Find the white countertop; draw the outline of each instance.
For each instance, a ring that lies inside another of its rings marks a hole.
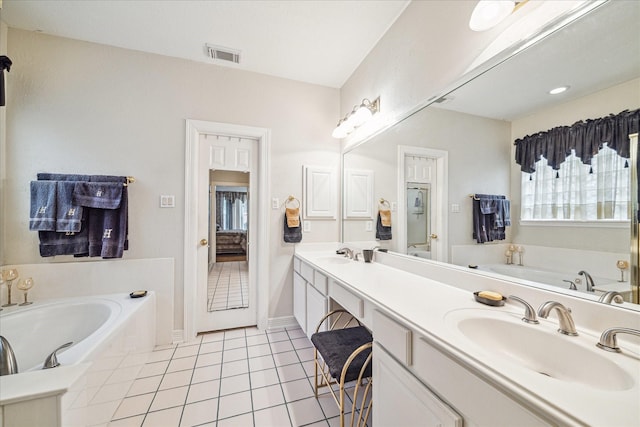
[[[560,380],[545,376],[523,367],[504,356],[478,346],[466,338],[446,321],[447,314],[460,309],[487,309],[513,316],[522,317],[524,310],[522,306],[508,303],[503,307],[491,307],[477,303],[469,290],[465,290],[375,262],[369,263],[359,262],[337,263],[331,262],[331,257],[337,257],[334,250],[296,247],[296,255],[302,259],[348,287],[356,293],[402,320],[420,334],[503,391],[567,424],[582,424],[608,426],[640,425],[640,355],[625,348],[621,354],[601,351],[601,356],[614,362],[632,375],[635,382],[633,386],[625,390],[604,390],[579,383]],[[595,347],[601,331],[586,330],[577,324],[580,336],[565,338],[588,348]],[[548,328],[554,332],[558,326],[554,315],[549,319],[540,319],[541,324],[534,327]]]

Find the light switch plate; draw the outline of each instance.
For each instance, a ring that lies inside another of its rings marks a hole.
[[[303,221],[303,232],[310,232],[311,230],[311,222],[309,221]]]
[[[365,226],[365,231],[372,231],[373,229],[373,221],[366,221]]]
[[[454,213],[459,213],[460,211],[460,205],[458,204],[451,204],[451,212]]]
[[[391,211],[394,212],[397,210],[397,202],[391,202]]]
[[[160,207],[163,208],[174,208],[175,206],[175,196],[173,195],[160,195]]]
[[[280,203],[278,198],[272,198],[272,209],[274,209],[274,210],[279,208]]]

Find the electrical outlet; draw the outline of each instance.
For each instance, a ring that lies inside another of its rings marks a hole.
[[[303,232],[311,232],[311,222],[309,221],[303,221]]]
[[[280,205],[279,199],[277,198],[272,198],[272,209],[278,209]]]
[[[451,204],[451,212],[454,213],[459,213],[460,211],[460,205],[458,204]]]
[[[365,226],[365,231],[372,231],[373,229],[373,221],[366,221]]]
[[[397,210],[397,203],[395,202],[391,202],[391,211],[394,212]]]

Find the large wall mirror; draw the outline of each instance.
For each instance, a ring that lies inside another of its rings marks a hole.
[[[609,1],[595,8],[464,84],[374,137],[344,153],[344,180],[350,174],[371,176],[373,204],[388,200],[392,211],[393,239],[379,243],[393,252],[466,265],[466,261],[456,262],[456,248],[465,246],[478,248],[503,260],[504,247],[497,243],[513,242],[524,247],[550,247],[558,249],[567,257],[582,256],[587,252],[611,254],[614,266],[616,256],[630,260],[632,220],[611,221],[606,224],[579,226],[557,222],[552,226],[520,221],[521,170],[514,160],[514,140],[538,132],[588,119],[593,119],[640,108],[640,41],[637,30],[640,19],[640,5],[633,1]],[[511,200],[511,226],[506,228],[506,240],[479,245],[473,238],[471,194],[502,194]],[[343,215],[342,242],[375,241],[376,218],[357,218]],[[414,227],[417,220],[425,236],[407,236],[407,227]],[[548,93],[551,88],[569,85],[568,91],[554,97]]]

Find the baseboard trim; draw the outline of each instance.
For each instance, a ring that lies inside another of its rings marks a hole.
[[[268,319],[267,328],[270,329],[295,328],[298,328],[299,326],[294,316],[282,316],[284,317],[270,318]]]
[[[172,333],[172,342],[173,344],[180,343],[184,342],[184,330],[180,329],[182,330],[173,330]]]

